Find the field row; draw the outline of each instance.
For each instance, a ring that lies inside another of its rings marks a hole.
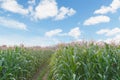
[[[120,46],[117,46],[105,44],[103,46],[99,45],[91,44],[82,44],[82,46],[77,44],[78,45],[70,46],[63,47],[59,49],[58,49],[52,57],[52,60],[50,64],[51,65],[50,76],[50,80],[120,80]]]
[[[41,80],[43,75],[45,74],[44,78],[45,77],[49,80],[120,80],[120,46],[110,45],[106,44],[102,45],[96,45],[92,43],[90,44],[85,43],[81,45],[75,44],[77,45],[73,45],[59,46],[61,48],[58,48],[54,53],[54,50],[47,50],[49,49],[43,50],[45,49],[35,50],[32,49],[18,48],[17,47],[14,49],[0,50],[0,80],[32,80],[33,76],[35,75],[37,71],[42,71],[44,72],[40,72],[40,76],[38,76],[40,80]],[[44,65],[48,66],[50,67],[45,67]],[[40,70],[40,67],[42,67],[42,70]],[[49,60],[50,63],[48,63]],[[45,76],[48,75],[48,77]]]
[[[17,48],[17,47],[14,49],[0,50],[0,80],[32,80],[32,78],[37,71],[38,71],[39,67],[43,65],[50,57],[53,52],[50,50],[35,50],[31,49]]]

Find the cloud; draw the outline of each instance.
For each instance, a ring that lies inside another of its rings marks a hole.
[[[30,16],[31,19],[34,20],[32,19],[37,20],[39,20],[51,18],[55,20],[61,20],[66,18],[75,14],[77,12],[72,8],[68,8],[63,6],[59,8],[58,7],[56,0],[40,0],[40,1],[36,7],[36,3],[35,0],[28,0],[28,8],[25,8],[16,1],[18,0],[0,0],[0,8],[2,8],[4,10],[14,13],[18,13],[18,14]]]
[[[107,43],[111,43],[109,44],[113,43],[117,44],[120,43],[120,28],[116,27],[117,28],[109,29],[102,29],[96,32],[96,33],[100,35],[104,35],[108,37],[107,38],[103,40],[100,41],[103,41]]]
[[[98,34],[105,34],[105,36],[113,36],[119,33],[120,33],[120,28],[116,28],[118,27],[115,28],[110,30],[111,29],[102,29],[96,32]]]
[[[120,0],[113,0],[111,4],[108,6],[103,6],[99,9],[94,12],[94,14],[107,14],[108,12],[112,12],[113,13],[117,11],[120,7]]]
[[[30,16],[33,16],[34,11],[34,7],[36,4],[35,0],[28,0],[28,3],[29,7],[28,5],[28,10],[30,14]]]
[[[24,44],[24,45],[29,47],[30,46],[42,46],[43,47],[55,45],[61,42],[59,40],[55,38],[41,37],[36,36],[32,37],[28,37],[26,38],[25,36],[17,35],[3,35],[5,36],[0,35],[1,36],[0,41],[0,45],[4,45],[11,46],[17,45]],[[14,39],[15,38],[17,39]]]
[[[104,34],[109,32],[111,30],[107,29],[102,29],[96,32],[98,34]]]
[[[7,19],[4,17],[0,17],[0,25],[2,25],[9,28],[19,29],[23,30],[27,30],[27,25],[24,24],[24,23],[11,19]]]
[[[62,32],[62,29],[55,29],[50,31],[49,31],[45,33],[45,36],[50,37],[56,36],[57,35]]]
[[[120,42],[120,34],[117,35],[112,38],[109,38],[103,41],[109,43],[114,42],[115,44],[119,44]]]
[[[91,17],[84,22],[83,25],[85,25],[90,26],[88,25],[93,25],[101,23],[106,23],[110,21],[110,18],[107,16],[100,15],[100,16]]]
[[[110,38],[103,39],[97,40],[98,44],[99,42],[101,46],[103,42],[105,42],[109,44],[113,44],[117,45],[120,44],[120,34],[118,34]]]
[[[28,4],[33,5],[35,5],[35,0],[28,0]]]
[[[41,0],[39,4],[35,9],[35,11],[34,15],[35,19],[44,19],[56,16],[58,11],[57,8],[57,2],[56,4],[55,0]]]
[[[68,8],[64,7],[64,6],[59,9],[58,10],[58,6],[55,0],[41,0],[37,7],[35,8],[34,17],[34,18],[38,20],[39,18],[39,20],[43,19],[52,18],[56,20],[61,20],[69,16],[70,16],[74,15],[76,11],[74,9],[70,8]]]
[[[67,16],[71,16],[75,14],[76,12],[74,9],[70,8],[70,9],[65,7],[61,7],[58,13],[55,18],[55,20],[61,20],[67,17]]]
[[[23,15],[27,15],[29,13],[28,9],[24,9],[22,5],[18,4],[16,0],[0,0],[0,8],[1,8],[8,11],[15,13],[18,13]]]
[[[69,33],[67,34],[70,36],[76,38],[74,39],[78,39],[81,34],[81,32],[79,28],[80,27],[76,27],[76,28],[71,29]]]
[[[81,34],[81,32],[79,28],[80,27],[76,27],[70,30],[70,31],[66,33],[62,33],[63,30],[61,29],[56,29],[49,31],[45,33],[45,36],[49,37],[58,36],[62,36],[60,37],[64,36],[68,36],[72,37],[76,39],[78,39]]]

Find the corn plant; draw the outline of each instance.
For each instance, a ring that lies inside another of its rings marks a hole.
[[[84,45],[80,46],[81,45],[77,45],[71,46],[71,45],[64,47],[61,48],[57,50],[53,56],[52,56],[50,65],[51,69],[50,71],[49,78],[51,80],[120,80],[120,47],[118,46],[110,45],[106,44],[103,46],[96,45],[92,43],[90,44],[85,43]]]
[[[15,47],[17,48],[14,49],[0,50],[0,80],[31,80],[34,75],[37,71],[40,66],[42,66],[42,63],[43,65],[46,60],[47,62],[47,58],[49,58],[52,52],[51,50],[39,50],[27,49]]]

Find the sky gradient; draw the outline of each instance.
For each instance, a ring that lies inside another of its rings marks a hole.
[[[117,43],[120,41],[120,0],[70,0],[0,0],[0,45],[18,45],[22,43],[27,46],[47,46],[54,45],[60,43],[66,43],[74,41],[87,40],[104,41],[109,43],[109,42],[113,41]]]

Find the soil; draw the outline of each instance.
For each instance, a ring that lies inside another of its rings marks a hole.
[[[46,72],[43,77],[42,80],[47,80],[48,76],[48,72]]]
[[[38,80],[38,79],[40,75],[40,74],[44,68],[45,68],[46,64],[43,64],[43,65],[39,67],[39,69],[33,77],[33,79],[31,80]],[[47,75],[45,73],[45,77],[44,75],[43,80],[47,80]]]

